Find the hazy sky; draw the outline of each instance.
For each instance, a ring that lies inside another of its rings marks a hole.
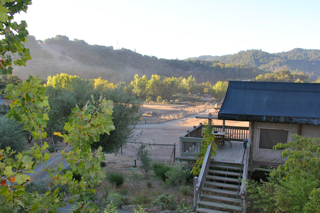
[[[43,40],[59,34],[68,36],[71,40],[80,39],[88,43],[130,49],[142,54],[155,56],[161,58],[174,58],[183,59],[203,55],[220,55],[237,53],[242,50],[253,49],[261,49],[270,53],[286,51],[299,47],[309,49],[320,49],[320,0],[313,0],[209,0],[87,0],[32,0],[33,4],[29,7],[28,12],[15,16],[16,21],[21,19],[27,21],[29,33],[38,39]]]

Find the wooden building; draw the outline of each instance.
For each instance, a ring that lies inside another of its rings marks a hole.
[[[286,143],[292,140],[292,136],[295,134],[312,138],[316,137],[320,137],[320,84],[310,83],[251,82],[230,81],[224,101],[218,115],[218,119],[223,120],[227,120],[246,121],[250,122],[249,128],[245,127],[223,126],[214,126],[218,132],[218,135],[224,134],[224,145],[218,147],[217,155],[212,158],[208,149],[203,163],[200,175],[194,181],[194,207],[197,212],[208,212],[212,213],[225,212],[246,212],[246,187],[245,182],[248,175],[248,171],[270,166],[276,167],[286,161],[281,156],[281,150],[273,150],[272,147],[278,143]],[[182,160],[195,159],[196,152],[199,152],[202,135],[203,125],[201,124],[181,137],[180,138],[180,155]],[[215,118],[210,115],[206,117],[210,120]]]

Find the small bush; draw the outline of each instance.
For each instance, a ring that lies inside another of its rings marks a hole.
[[[54,146],[50,146],[49,148],[48,146],[48,151],[51,153],[55,152],[55,150]]]
[[[180,191],[183,195],[188,196],[190,193],[190,191],[192,187],[187,185],[182,186],[180,187]]]
[[[116,185],[116,187],[118,187],[122,186],[122,185],[124,182],[124,178],[123,174],[114,172],[111,172],[113,173],[109,173],[107,176],[107,180],[108,178],[109,182]]]
[[[177,185],[182,183],[185,182],[185,171],[181,170],[180,168],[176,166],[177,167],[173,167],[165,173],[165,176],[167,176],[166,183],[169,185]]]
[[[187,205],[181,202],[180,202],[177,207],[176,212],[181,213],[190,213],[194,212],[193,210],[193,206],[191,205]]]
[[[136,155],[138,159],[139,161],[140,159],[140,168],[146,177],[147,177],[149,172],[152,168],[151,163],[152,161],[150,157],[149,156],[149,152],[146,150],[145,149],[146,146],[144,144],[140,144],[142,145],[138,148]]]
[[[185,181],[188,182],[192,182],[194,177],[194,176],[191,172],[192,168],[190,167],[187,167],[183,168],[183,169],[185,176]]]
[[[70,193],[69,188],[69,186],[64,184],[57,184],[59,185],[55,185],[51,188],[51,192],[52,192],[58,188],[59,188],[59,191],[60,197],[64,197],[64,195],[68,195]]]
[[[26,143],[25,136],[25,134],[23,130],[23,125],[19,124],[15,119],[9,120],[10,119],[6,116],[2,116],[4,117],[0,117],[0,149],[6,149],[6,147],[10,146],[12,150],[14,150],[18,152],[22,152]]]
[[[126,188],[120,188],[119,191],[119,193],[123,195],[127,195],[128,193],[128,189]]]
[[[47,182],[39,181],[35,182],[31,182],[31,183],[26,185],[25,190],[25,191],[30,193],[35,192],[37,192],[39,194],[44,194],[47,190],[48,192],[48,189],[46,185],[47,185]]]
[[[120,207],[125,203],[126,199],[125,197],[118,193],[109,193],[106,201],[108,205],[109,204],[112,204],[117,207]]]
[[[157,102],[162,102],[163,101],[161,96],[158,96],[157,98]]]
[[[153,170],[156,176],[160,178],[163,182],[166,182],[167,176],[165,175],[170,169],[170,167],[165,164],[161,162],[154,162],[152,166],[153,168]]]
[[[151,182],[147,182],[147,186],[148,188],[152,188],[152,183]]]
[[[133,197],[133,201],[131,201],[135,204],[145,204],[150,202],[152,200],[148,198],[150,197],[144,193],[145,194],[138,194]]]
[[[101,162],[100,165],[100,167],[105,167],[106,165],[106,163],[105,162]]]
[[[109,204],[105,207],[104,212],[105,213],[118,213],[117,208],[114,204],[110,203],[112,204]]]
[[[164,194],[163,194],[159,196],[153,201],[152,200],[152,205],[155,206],[160,206],[163,208],[161,209],[174,210],[176,209],[176,205],[175,200],[173,195],[166,193]]]
[[[131,175],[129,176],[129,180],[130,182],[133,186],[136,191],[139,186],[141,178],[141,174],[140,176],[137,171],[134,169],[131,170]]]

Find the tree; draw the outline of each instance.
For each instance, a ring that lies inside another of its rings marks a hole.
[[[132,92],[136,94],[138,98],[145,99],[147,94],[146,88],[148,83],[148,80],[146,76],[144,74],[140,79],[138,74],[137,73],[134,77],[133,81],[129,84],[133,86]]]
[[[162,97],[160,96],[157,97],[157,102],[162,102]]]
[[[221,100],[225,95],[227,90],[228,84],[227,82],[218,81],[213,87],[213,96],[218,99]]]
[[[26,42],[27,40],[28,31],[26,29],[27,25],[25,21],[21,21],[21,23],[14,22],[13,19],[15,14],[22,11],[26,12],[29,4],[31,6],[31,0],[2,0],[0,7],[0,34],[5,36],[1,41],[0,50],[1,54],[0,65],[0,74],[12,74],[12,64],[22,66],[26,66],[26,61],[31,59],[29,49],[25,48],[23,42]]]
[[[7,116],[2,116],[4,117],[0,117],[0,149],[5,149],[10,146],[13,150],[18,152],[22,152],[26,143],[25,136],[25,134],[23,130],[23,125],[19,124],[17,121],[13,120],[9,120]]]
[[[148,96],[152,97],[153,100],[155,100],[157,96],[161,95],[161,89],[162,85],[161,78],[159,75],[152,75],[150,80],[148,82],[146,86],[147,94]]]
[[[253,201],[255,208],[259,209],[259,212],[301,212],[305,213],[310,212],[320,212],[320,190],[319,186],[320,182],[320,161],[319,157],[320,151],[320,139],[316,138],[312,139],[295,135],[293,138],[294,140],[285,144],[277,144],[273,149],[284,149],[282,152],[282,157],[287,158],[284,164],[271,172],[269,177],[269,181],[258,184],[254,182],[250,182],[248,189],[250,196]]]

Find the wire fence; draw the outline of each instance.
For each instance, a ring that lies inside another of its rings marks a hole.
[[[173,114],[161,115],[160,118],[161,120],[165,120],[166,121],[178,119],[190,116],[191,115],[199,113],[204,111],[208,108],[205,106],[201,107],[195,108],[194,109],[187,111],[185,111]]]
[[[154,160],[168,161],[169,163],[174,162],[175,162],[176,156],[178,156],[178,149],[176,144],[164,144],[150,143],[152,142],[147,143],[131,141],[128,141],[126,145],[122,147],[121,146],[120,153],[122,155],[129,156],[133,157],[136,156],[137,151],[142,144],[145,145],[145,150],[147,150],[151,159]]]

